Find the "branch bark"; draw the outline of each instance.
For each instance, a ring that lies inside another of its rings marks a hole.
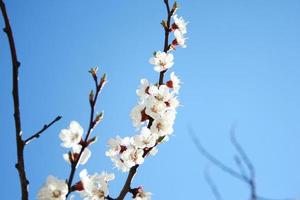
[[[5,27],[3,30],[6,34],[8,38],[10,49],[11,54],[13,77],[12,75],[13,82],[13,86],[12,95],[13,95],[14,111],[15,131],[17,150],[17,162],[15,166],[18,171],[22,195],[22,200],[27,200],[28,198],[28,190],[27,185],[28,187],[29,182],[27,179],[25,169],[24,158],[23,153],[25,144],[23,140],[22,139],[22,133],[21,122],[20,111],[19,106],[20,108],[19,97],[19,93],[18,78],[20,62],[18,61],[13,35],[5,5],[3,1],[1,0],[0,2],[0,6],[3,18],[5,23]]]
[[[20,62],[18,61],[14,38],[9,19],[4,1],[0,0],[0,7],[2,14],[4,20],[5,26],[3,30],[6,34],[8,39],[10,49],[12,65],[12,82],[13,90],[12,88],[13,102],[14,112],[15,134],[17,150],[17,162],[15,166],[18,172],[20,185],[21,189],[21,200],[28,200],[28,188],[29,182],[27,178],[25,169],[24,152],[25,145],[35,138],[39,137],[44,131],[61,118],[62,117],[58,117],[52,122],[48,125],[45,125],[43,129],[38,132],[25,140],[22,139],[22,131],[20,111],[19,88],[19,82],[18,84]]]

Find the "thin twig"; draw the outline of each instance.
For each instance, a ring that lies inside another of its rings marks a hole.
[[[236,149],[240,156],[242,160],[245,164],[250,174],[250,177],[248,178],[249,179],[244,181],[249,184],[250,190],[251,200],[257,200],[256,187],[256,183],[255,170],[251,161],[246,153],[235,137],[235,127],[234,125],[231,129],[230,133],[231,135],[231,141],[233,145]]]
[[[278,199],[268,198],[257,195],[256,191],[255,178],[255,170],[253,165],[248,156],[242,147],[238,142],[235,137],[233,127],[231,130],[231,141],[241,157],[242,160],[237,156],[235,157],[235,161],[239,168],[240,172],[240,173],[235,171],[235,170],[227,166],[217,159],[204,148],[197,137],[196,136],[194,132],[190,127],[189,129],[189,133],[191,137],[191,138],[199,152],[210,161],[219,168],[230,175],[238,179],[247,184],[250,188],[251,193],[250,199],[253,200],[299,200],[296,198],[286,198]],[[242,162],[243,161],[250,173],[250,177],[247,176],[244,169],[241,160]]]
[[[84,140],[84,143],[87,144],[88,141],[91,133],[95,125],[94,115],[95,111],[95,107],[97,100],[99,94],[105,82],[105,75],[104,75],[101,80],[100,84],[98,84],[98,80],[97,77],[94,77],[95,86],[96,90],[96,93],[90,103],[90,109],[91,109],[90,113],[90,117],[89,126],[86,136]],[[71,170],[69,176],[69,177],[67,180],[67,182],[69,190],[68,194],[66,196],[67,198],[72,191],[71,189],[72,185],[72,184],[77,167],[79,161],[85,149],[86,147],[87,149],[87,145],[84,145],[83,145],[78,155],[77,159],[71,162]]]
[[[51,126],[62,118],[61,116],[57,116],[53,121],[48,124],[45,124],[41,130],[40,130],[36,133],[31,136],[25,140],[24,141],[25,145],[29,144],[32,141],[40,137],[42,133],[46,130]]]
[[[209,168],[207,168],[204,172],[204,176],[206,181],[210,188],[216,200],[222,200],[222,197],[219,191],[217,186],[211,177],[209,172]]]
[[[204,147],[200,142],[199,140],[195,135],[195,134],[191,128],[189,131],[189,133],[191,138],[197,148],[200,153],[215,165],[230,175],[234,177],[243,181],[244,181],[244,179],[242,175],[238,172],[237,172],[224,164],[207,151]]]

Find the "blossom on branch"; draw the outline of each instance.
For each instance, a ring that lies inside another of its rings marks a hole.
[[[73,120],[70,124],[68,129],[62,129],[59,135],[60,139],[62,140],[62,144],[61,145],[66,148],[71,148],[75,145],[76,145],[81,141],[83,132],[83,129],[78,122],[74,121]]]
[[[153,57],[149,59],[150,64],[153,64],[154,66],[154,70],[158,72],[165,71],[167,69],[171,68],[174,64],[173,59],[174,61],[174,56],[172,54],[159,51],[155,52]]]
[[[64,180],[60,180],[55,177],[51,176],[48,176],[47,181],[43,187],[39,190],[37,197],[38,200],[65,200],[68,192],[68,187],[65,181]]]
[[[108,192],[108,182],[114,179],[115,178],[114,174],[109,174],[103,171],[100,175],[96,173],[92,175],[88,175],[87,169],[83,169],[79,174],[82,186],[81,190],[77,192],[79,192],[81,196],[84,200],[104,200],[106,196],[107,198]]]
[[[82,148],[82,145],[77,144],[72,147],[72,152],[71,152],[64,154],[63,155],[64,160],[68,162],[70,164],[77,159],[78,159],[79,154]],[[85,148],[82,153],[79,159],[78,164],[84,165],[87,162],[91,155],[91,151],[87,148]]]
[[[179,30],[182,35],[187,33],[187,26],[188,22],[187,22],[181,17],[177,17],[179,16],[175,15],[171,18],[173,18],[174,22],[171,27],[171,29],[172,31]]]
[[[140,187],[133,189],[132,190],[133,196],[133,200],[151,200],[151,195],[153,195],[149,192],[146,192],[142,189],[144,188],[140,186]]]

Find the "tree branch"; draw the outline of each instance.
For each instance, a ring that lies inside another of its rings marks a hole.
[[[98,79],[96,75],[96,74],[91,72],[93,76],[95,84],[95,86],[96,94],[94,95],[92,91],[90,94],[90,107],[91,111],[90,112],[90,116],[89,127],[85,138],[83,143],[86,144],[87,144],[91,133],[95,126],[97,122],[97,119],[94,119],[95,107],[99,94],[106,81],[106,78],[105,73],[103,76],[100,81],[100,83],[98,83]],[[85,149],[89,145],[82,145],[82,147],[78,155],[77,159],[71,162],[71,170],[67,182],[69,190],[68,194],[65,196],[68,197],[69,195],[72,191],[71,189],[74,176],[77,168],[76,168],[81,157]]]
[[[19,176],[20,186],[21,186],[22,200],[27,200],[28,198],[28,187],[29,182],[27,179],[25,170],[24,157],[23,153],[24,151],[24,142],[22,139],[22,131],[21,124],[19,96],[18,75],[19,74],[18,70],[20,65],[20,62],[18,61],[13,35],[8,16],[5,5],[3,1],[4,0],[0,0],[0,6],[3,18],[5,23],[5,27],[3,30],[6,34],[8,38],[10,48],[12,64],[12,68],[13,74],[12,73],[13,87],[12,93],[13,95],[14,110],[15,132],[16,137],[17,155],[17,162],[15,166],[17,168]]]
[[[190,127],[189,132],[192,140],[199,151],[200,153],[215,165],[222,170],[232,176],[240,180],[248,185],[250,189],[250,199],[253,200],[298,200],[295,198],[285,198],[279,199],[267,198],[257,195],[256,191],[255,176],[255,169],[253,165],[248,156],[242,147],[238,142],[235,137],[234,130],[234,128],[231,129],[231,141],[240,156],[235,156],[235,161],[240,171],[240,173],[235,171],[235,170],[227,166],[217,159],[206,150],[202,145],[191,128]],[[250,173],[250,177],[247,176],[243,167],[243,162],[246,166]]]
[[[204,176],[206,181],[210,188],[216,200],[222,200],[222,197],[219,191],[217,186],[212,179],[209,172],[209,168],[207,168],[204,172]]]
[[[29,144],[32,141],[40,137],[42,133],[46,130],[51,126],[62,118],[61,116],[57,116],[53,121],[48,124],[45,124],[41,130],[31,136],[25,140],[24,141],[25,145]]]
[[[203,146],[200,142],[198,138],[195,135],[195,134],[191,128],[189,131],[189,133],[191,138],[197,148],[200,153],[215,165],[222,170],[232,176],[243,181],[244,181],[244,177],[238,172],[237,172],[231,168],[227,166],[220,161],[208,152]]]

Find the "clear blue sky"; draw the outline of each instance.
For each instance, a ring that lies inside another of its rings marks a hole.
[[[183,106],[179,110],[175,126],[175,134],[168,143],[161,145],[157,156],[148,159],[140,168],[133,185],[144,185],[145,189],[152,192],[154,200],[179,199],[214,199],[203,177],[203,171],[207,166],[211,166],[211,173],[224,198],[228,200],[247,199],[248,191],[244,184],[223,173],[212,165],[198,153],[188,135],[187,127],[192,126],[201,140],[209,150],[227,164],[234,166],[233,157],[235,152],[229,141],[229,128],[233,123],[237,122],[237,137],[248,153],[256,167],[258,193],[268,197],[300,197],[300,157],[300,92],[300,2],[296,0],[256,0],[250,1],[230,0],[226,1],[206,0],[182,0],[180,14],[190,22],[188,48],[176,51],[174,69],[184,83],[180,97]],[[14,33],[19,58],[22,64],[20,70],[20,91],[22,123],[24,132],[27,136],[41,128],[44,123],[50,121],[58,114],[62,115],[63,119],[27,148],[25,153],[27,170],[30,183],[30,195],[33,200],[38,190],[50,173],[64,180],[69,172],[68,164],[61,158],[65,150],[61,148],[58,136],[60,130],[68,126],[70,120],[77,120],[87,129],[89,110],[87,96],[93,84],[88,73],[89,67],[100,65],[100,70],[107,73],[109,82],[101,95],[97,111],[105,110],[105,121],[93,132],[99,136],[98,142],[91,147],[93,154],[86,166],[90,172],[98,172],[104,170],[116,173],[116,179],[110,186],[112,196],[116,196],[124,182],[125,176],[113,169],[111,161],[104,155],[107,140],[118,134],[122,136],[135,134],[128,114],[137,101],[135,91],[141,78],[146,77],[153,81],[158,79],[148,60],[154,50],[161,50],[163,43],[163,31],[159,23],[165,15],[165,9],[162,0],[132,0],[112,1],[96,0],[84,1],[74,0],[28,1],[7,0],[7,7]],[[18,179],[14,164],[16,159],[11,90],[11,69],[10,56],[6,36],[1,32],[0,37],[0,122],[0,152],[1,199],[18,199],[20,193]],[[1,17],[0,24],[3,28],[3,21]]]

